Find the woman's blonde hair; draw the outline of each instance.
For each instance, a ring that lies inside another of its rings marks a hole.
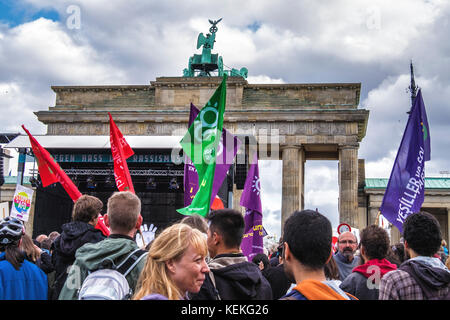
[[[170,260],[179,261],[191,244],[195,248],[198,253],[206,258],[208,251],[205,237],[199,230],[195,229],[184,223],[177,223],[167,228],[152,242],[147,259],[146,264],[139,278],[136,293],[132,299],[138,300],[149,294],[160,294],[166,297],[170,300],[180,300],[185,293],[180,291],[170,277],[165,263]]]

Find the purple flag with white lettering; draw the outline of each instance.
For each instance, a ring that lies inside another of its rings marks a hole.
[[[403,233],[403,223],[409,215],[420,211],[424,199],[425,185],[425,161],[430,160],[430,132],[424,104],[422,97],[421,90],[419,90],[414,102],[406,127],[396,158],[380,209],[382,215],[394,225]]]
[[[240,146],[241,142],[238,138],[223,128],[220,142],[218,148],[216,160],[216,165],[212,190],[211,199],[211,203],[212,203],[220,189],[229,169]],[[184,180],[184,203],[185,207],[190,205],[199,188],[198,175],[194,165],[187,155],[185,155]],[[190,127],[200,111],[191,102],[189,122],[189,127]]]
[[[241,248],[244,255],[251,261],[254,256],[259,253],[263,253],[263,244],[264,230],[262,226],[262,209],[260,193],[260,182],[258,164],[257,153],[255,152],[249,169],[240,201],[240,205],[246,208],[244,219],[245,223],[245,230],[242,242],[241,243]]]

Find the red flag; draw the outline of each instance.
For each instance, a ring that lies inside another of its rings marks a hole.
[[[97,223],[95,227],[95,229],[97,229],[101,231],[105,236],[109,236],[110,235],[110,231],[108,227],[105,225],[103,216],[100,214],[99,213]]]
[[[121,191],[129,191],[135,193],[133,185],[126,160],[129,157],[135,153],[133,151],[124,138],[122,134],[114,122],[110,113],[108,113],[110,120],[110,142],[111,148],[114,164],[114,173],[116,184],[120,192]]]
[[[51,184],[58,182],[61,184],[70,197],[74,202],[82,195],[78,189],[72,181],[67,175],[61,168],[58,163],[54,160],[46,149],[42,147],[26,128],[22,124],[22,127],[28,135],[29,137],[33,152],[36,158],[37,163],[39,172],[43,186],[46,187]]]
[[[211,206],[211,209],[214,210],[224,209],[224,205],[221,199],[216,194],[215,200],[214,198],[213,202]]]

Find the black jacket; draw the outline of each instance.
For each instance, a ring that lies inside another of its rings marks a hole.
[[[285,295],[292,284],[288,279],[285,273],[283,264],[280,264],[274,267],[268,267],[264,269],[262,273],[268,281],[271,287],[272,291],[273,300],[277,300]]]
[[[51,255],[44,251],[43,253],[42,251],[40,258],[36,261],[36,265],[42,269],[46,274],[48,274],[54,271],[54,264],[53,266]]]
[[[221,300],[272,300],[272,293],[270,285],[263,275],[256,264],[247,261],[247,259],[244,255],[240,254],[223,254],[217,256],[209,262],[209,267],[214,276],[217,290]],[[207,273],[206,278],[198,294],[189,294],[190,299],[195,300],[217,300],[217,294],[212,281]]]
[[[360,300],[378,300],[379,293],[379,289],[377,287],[368,285],[368,280],[365,276],[360,273],[356,272],[352,272],[349,276],[348,275],[342,283],[338,286],[344,291],[351,294],[356,297]]]
[[[52,261],[56,271],[54,287],[52,291],[51,299],[57,300],[60,292],[67,278],[67,268],[73,264],[75,260],[75,254],[78,248],[87,243],[96,243],[106,238],[101,232],[100,230],[96,229],[91,225],[87,223],[78,221],[67,223],[62,226],[62,232],[60,236],[56,238],[52,245],[53,254],[52,255]]]

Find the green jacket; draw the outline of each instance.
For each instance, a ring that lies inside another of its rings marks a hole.
[[[113,235],[113,236],[96,243],[88,243],[79,248],[76,252],[76,260],[69,270],[69,274],[62,290],[59,296],[59,300],[78,300],[78,291],[88,274],[88,271],[96,269],[100,262],[107,258],[111,258],[115,265],[119,264],[124,259],[132,252],[138,248],[136,242],[124,237]],[[145,256],[126,277],[131,289],[134,291],[141,272],[145,265],[147,257]]]

